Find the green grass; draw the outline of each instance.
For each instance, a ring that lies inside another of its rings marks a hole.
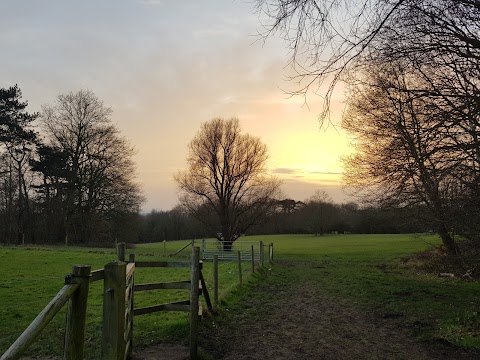
[[[70,273],[73,264],[87,264],[92,266],[92,270],[103,268],[105,264],[116,259],[116,255],[113,249],[101,249],[53,247],[22,247],[16,248],[0,247],[0,256],[3,260],[0,264],[1,277],[0,284],[0,355],[7,349],[64,285],[64,275]],[[170,312],[145,315],[136,317],[135,322],[134,343],[138,348],[160,341],[185,341],[188,337],[187,313]],[[98,281],[91,285],[88,298],[85,358],[100,358],[101,321],[103,308],[103,281]],[[30,347],[27,353],[33,355],[62,354],[66,314],[64,308],[52,321],[42,333],[38,340]],[[136,283],[147,283],[169,281],[190,280],[189,268],[139,268],[136,272]],[[136,307],[140,307],[181,300],[187,300],[189,296],[188,291],[176,290],[155,290],[157,291],[140,292],[135,295]],[[134,249],[127,249],[127,254],[134,252],[137,260],[157,260],[180,261],[188,260],[191,249],[185,249],[178,258],[163,257],[163,243],[139,245]],[[232,263],[220,263],[219,293],[222,296],[235,287],[238,282],[237,266]],[[205,263],[203,272],[208,285],[213,283],[213,268],[211,263]],[[167,254],[174,253],[189,242],[181,241],[167,243]],[[248,276],[248,267],[243,267],[244,277]]]
[[[440,243],[438,237],[431,235],[423,235],[371,234],[334,235],[316,236],[308,234],[306,235],[280,235],[250,236],[241,238],[240,241],[244,240],[249,241],[262,241],[266,244],[273,243],[274,247],[275,255],[283,259],[310,260],[316,260],[320,257],[334,257],[337,259],[352,259],[356,260],[365,259],[378,259],[385,258],[392,259],[409,255],[415,252],[421,251]]]
[[[480,348],[480,283],[443,278],[413,271],[401,260],[413,253],[425,250],[440,243],[436,236],[388,235],[344,235],[316,237],[312,235],[281,235],[277,236],[247,236],[238,241],[262,241],[266,244],[273,243],[276,264],[268,268],[268,280],[294,284],[299,278],[309,279],[323,290],[357,305],[400,319],[416,335],[426,340],[442,339],[462,347]],[[0,354],[4,352],[52,298],[63,285],[63,276],[69,273],[73,264],[90,264],[94,270],[117,258],[113,249],[66,248],[62,247],[34,248],[18,248],[0,247],[2,279],[0,283]],[[135,317],[134,345],[138,347],[161,341],[186,341],[188,332],[187,315],[183,313],[159,313]],[[88,305],[86,345],[86,358],[99,358],[102,309],[102,282],[98,281],[91,286]],[[56,317],[29,351],[30,354],[62,354],[65,323],[65,311]],[[184,280],[189,278],[188,269],[152,269],[138,268],[136,274],[136,283]],[[233,263],[220,262],[220,296],[226,299],[226,304],[235,302],[238,283],[237,265]],[[137,306],[145,306],[189,298],[186,291],[153,291],[137,293],[135,298]],[[138,260],[176,260],[170,257],[164,257],[164,243],[136,245],[135,249],[127,249],[127,253],[135,252]],[[265,276],[256,273],[240,291],[254,291],[256,281],[265,281]],[[172,254],[189,242],[166,242],[166,254]],[[212,263],[204,263],[204,273],[207,284],[212,286]],[[187,260],[190,253],[188,248],[179,254],[179,260]],[[250,266],[244,262],[243,270],[245,279],[250,271]],[[287,267],[282,264],[292,264],[296,267]]]
[[[401,318],[406,327],[410,328],[413,334],[426,341],[439,339],[461,347],[480,349],[480,283],[476,281],[469,281],[439,277],[435,274],[420,273],[413,270],[404,259],[413,253],[423,251],[441,243],[436,235],[343,235],[316,237],[311,235],[275,236],[249,237],[249,240],[259,240],[274,244],[275,258],[296,263],[298,267],[282,267],[281,263],[274,268],[284,283],[295,282],[298,278],[309,279],[324,290],[350,302],[374,310],[387,317]]]
[[[64,283],[63,276],[70,272],[73,264],[91,264],[93,269],[101,268],[105,264],[115,258],[114,254],[86,252],[84,248],[82,251],[58,249],[20,248],[8,248],[0,247],[0,256],[2,260],[0,267],[2,275],[0,282],[0,334],[0,353],[3,353],[62,287]],[[43,354],[48,353],[58,354],[62,346],[62,338],[65,326],[65,314],[63,310],[46,328],[39,339],[32,347],[31,353]],[[96,292],[101,288],[97,286],[92,286],[92,300],[89,304],[89,314],[101,312],[101,300]],[[91,317],[88,326],[92,328]]]

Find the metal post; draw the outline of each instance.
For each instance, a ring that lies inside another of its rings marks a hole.
[[[252,271],[252,275],[255,271],[255,258],[254,249],[254,245],[251,245],[251,259]]]
[[[218,255],[214,255],[213,260],[214,281],[214,301],[215,305],[218,305],[219,296],[218,291]]]
[[[239,283],[242,284],[242,274],[241,257],[241,252],[239,251],[237,251],[238,270],[239,278]]]

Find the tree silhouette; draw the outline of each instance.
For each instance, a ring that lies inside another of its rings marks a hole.
[[[176,174],[174,178],[181,192],[180,200],[182,204],[186,208],[208,228],[210,233],[223,242],[225,251],[231,250],[233,242],[253,225],[258,223],[274,210],[277,204],[276,196],[280,185],[279,181],[267,175],[266,171],[267,149],[260,139],[247,134],[242,134],[238,119],[233,118],[228,120],[217,118],[203,124],[200,130],[189,144],[188,168]]]
[[[22,92],[17,85],[6,89],[0,89],[0,144],[3,144],[8,154],[9,160],[14,168],[17,183],[15,187],[12,183],[8,188],[9,194],[6,194],[6,211],[11,213],[14,208],[13,204],[14,190],[16,187],[17,195],[17,221],[18,239],[24,243],[25,229],[30,211],[29,196],[29,192],[25,176],[30,155],[35,146],[36,134],[32,127],[32,122],[37,118],[38,114],[30,114],[25,110],[28,104],[28,101],[21,102]],[[7,168],[4,172],[8,173],[7,181],[11,183],[14,176],[11,168]]]
[[[135,181],[135,165],[132,159],[134,152],[127,140],[120,135],[119,131],[112,123],[110,117],[112,111],[90,91],[80,90],[80,91],[59,96],[54,104],[43,106],[42,123],[47,142],[42,159],[37,164],[37,169],[43,172],[44,178],[50,188],[56,187],[56,191],[62,191],[62,210],[64,222],[65,241],[67,245],[69,236],[74,235],[79,242],[91,241],[95,233],[100,237],[105,230],[105,222],[121,222],[122,213],[137,212],[143,199],[139,188]]]

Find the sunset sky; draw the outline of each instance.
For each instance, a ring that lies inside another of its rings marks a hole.
[[[347,199],[340,189],[341,165],[338,157],[349,152],[348,140],[339,128],[320,129],[317,118],[321,108],[321,98],[309,95],[307,108],[302,97],[288,98],[283,89],[295,89],[295,84],[286,81],[288,52],[282,40],[273,38],[263,44],[256,35],[261,29],[262,18],[255,11],[254,4],[248,1],[218,0],[214,1],[134,0],[71,1],[51,0],[3,1],[0,7],[0,88],[18,84],[29,103],[29,112],[39,111],[42,104],[52,103],[58,94],[89,88],[114,111],[112,119],[137,150],[138,179],[147,198],[143,211],[171,209],[177,202],[177,193],[172,174],[186,166],[187,145],[203,123],[214,117],[238,117],[244,131],[261,138],[268,146],[270,158],[268,166],[272,172],[284,180],[283,191],[286,197],[304,201],[318,189],[327,191],[337,202]],[[332,119],[338,124],[343,109],[340,90],[334,100]]]

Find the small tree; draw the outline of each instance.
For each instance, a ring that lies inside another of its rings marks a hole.
[[[306,214],[310,227],[312,231],[315,235],[324,235],[327,231],[333,222],[334,214],[336,211],[332,198],[324,191],[318,190],[306,201],[306,205],[304,208],[304,213]]]
[[[203,124],[200,130],[189,144],[188,169],[177,173],[174,178],[180,190],[180,200],[183,206],[188,209],[193,216],[200,220],[217,239],[223,242],[225,251],[231,250],[233,242],[243,233],[252,226],[263,220],[277,205],[276,197],[281,183],[276,179],[267,175],[266,171],[267,149],[260,139],[247,134],[242,134],[238,119],[234,118],[227,120],[216,118]]]

